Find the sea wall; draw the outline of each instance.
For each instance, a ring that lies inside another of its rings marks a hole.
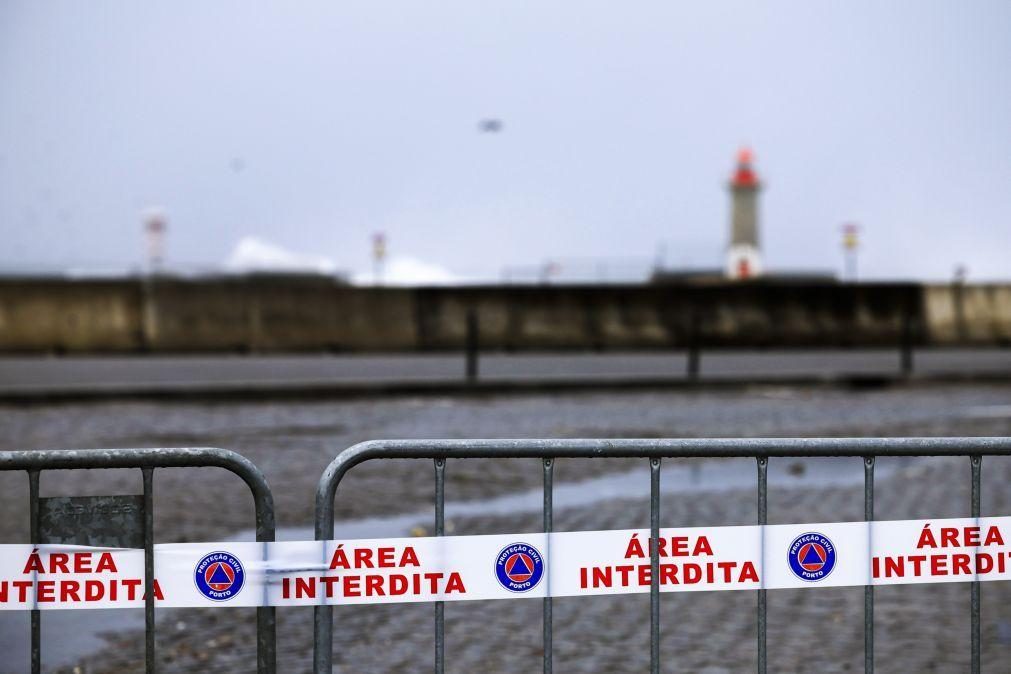
[[[924,346],[1011,345],[1011,284],[943,285],[767,281],[743,283],[610,285],[518,285],[406,288],[355,287],[318,277],[255,276],[188,279],[163,277],[110,280],[0,279],[0,353],[235,352],[356,352],[460,350],[466,344],[469,315],[475,317],[481,349],[526,351],[534,350],[681,349],[695,344],[705,348],[823,347],[887,346],[908,343]]]

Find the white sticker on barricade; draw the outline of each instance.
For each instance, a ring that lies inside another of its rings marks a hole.
[[[155,602],[165,607],[334,605],[648,593],[652,580],[649,530],[626,530],[332,541],[185,543],[155,545]],[[661,529],[657,544],[659,581],[661,592],[739,590],[1011,580],[1011,547],[1006,542],[1011,529],[1011,517],[996,518],[889,521]],[[0,610],[136,607],[144,606],[144,553],[140,550],[58,545],[0,545]]]

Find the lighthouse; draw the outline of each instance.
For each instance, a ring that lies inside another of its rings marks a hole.
[[[727,260],[726,275],[732,279],[747,279],[760,275],[762,271],[758,235],[758,195],[762,187],[753,168],[753,155],[750,149],[745,147],[740,149],[737,156],[737,166],[728,186],[731,197],[730,240],[727,252]]]

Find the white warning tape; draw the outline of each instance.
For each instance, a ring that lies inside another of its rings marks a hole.
[[[156,604],[167,607],[360,604],[640,593],[649,592],[651,576],[649,530],[625,530],[333,541],[193,543],[155,545]],[[661,529],[658,547],[660,586],[662,592],[796,588],[1011,580],[1011,517],[978,518]],[[143,607],[144,551],[59,545],[0,545],[0,610]]]

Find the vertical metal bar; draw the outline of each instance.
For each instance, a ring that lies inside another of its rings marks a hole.
[[[155,615],[153,538],[153,467],[142,467],[143,483],[144,517],[145,597],[145,669],[148,674],[153,674],[155,670]]]
[[[696,344],[694,342],[690,347],[688,354],[687,367],[687,375],[690,380],[697,380],[699,375],[699,350]]]
[[[468,384],[476,383],[478,377],[479,357],[479,327],[477,314],[474,309],[468,309],[466,316],[466,339],[465,348],[466,370],[466,379]]]
[[[260,606],[256,608],[257,624],[257,674],[274,674],[276,670],[276,609],[272,606]],[[263,559],[268,560],[268,543],[275,541],[275,517],[273,497],[265,481],[255,488],[253,484],[249,485],[254,498],[254,504],[256,516],[256,541],[263,545]],[[264,599],[269,595],[268,587],[264,587]],[[325,538],[332,538],[332,512],[330,520],[331,534]],[[314,607],[314,612],[323,607]],[[329,605],[325,610],[330,611]]]
[[[435,458],[435,475],[436,479],[435,494],[436,499],[435,506],[435,532],[437,537],[444,535],[445,459],[441,458]],[[444,602],[438,600],[435,604],[435,674],[444,674]]]
[[[28,471],[29,481],[30,515],[30,536],[32,545],[40,544],[39,522],[39,486],[40,470],[34,469]],[[38,609],[32,609],[31,614],[31,670],[33,674],[39,674],[41,670],[41,628],[40,613]],[[33,581],[37,581],[37,578],[33,575]]]
[[[757,600],[757,670],[759,674],[765,674],[767,666],[767,597],[765,589],[759,589]],[[757,457],[758,481],[757,485],[758,493],[757,514],[758,524],[763,527],[767,524],[767,477],[768,457]],[[764,528],[761,534],[762,547],[761,556],[763,563],[763,582],[764,580]]]
[[[661,461],[658,457],[650,460],[651,474],[651,485],[650,508],[651,531],[649,544],[651,569],[650,582],[651,629],[650,640],[650,668],[651,674],[660,674],[660,602],[659,551],[660,467]]]
[[[864,589],[864,632],[865,654],[865,674],[872,674],[874,670],[874,587],[868,582]],[[864,517],[868,527],[868,545],[869,555],[873,556],[871,529],[871,523],[874,519],[874,473],[875,457],[864,457]]]
[[[980,584],[978,580],[971,582],[971,673],[979,674],[981,666],[980,639]],[[977,519],[977,526],[981,508],[981,456],[974,454],[971,458],[972,481],[971,502],[971,516]]]
[[[258,674],[273,674],[276,670],[276,619],[275,606],[259,606],[257,610],[257,668]],[[328,611],[333,607],[325,607]]]
[[[687,375],[689,379],[695,380],[699,377],[700,364],[699,323],[697,311],[693,309],[689,319],[689,338],[687,360]]]
[[[901,338],[900,350],[901,354],[901,372],[903,376],[911,376],[913,369],[913,347],[914,333],[913,302],[912,298],[907,298],[902,315]]]
[[[314,606],[314,627],[313,670],[314,674],[326,673],[333,674],[333,606],[329,605]],[[326,568],[328,564],[326,541],[334,539],[334,502],[337,485],[333,485],[332,489],[323,484],[324,478],[321,478],[321,484],[317,491],[316,500],[316,513],[314,527],[315,539],[321,542],[322,562]],[[271,527],[270,536],[273,541],[274,531]]]
[[[551,585],[552,580],[550,572],[551,566],[551,555],[550,536],[553,526],[553,460],[549,458],[543,460],[543,478],[544,482],[543,503],[543,522],[544,530],[548,540],[546,547],[548,571],[548,595],[543,600],[543,674],[550,674],[553,670],[553,623]]]

